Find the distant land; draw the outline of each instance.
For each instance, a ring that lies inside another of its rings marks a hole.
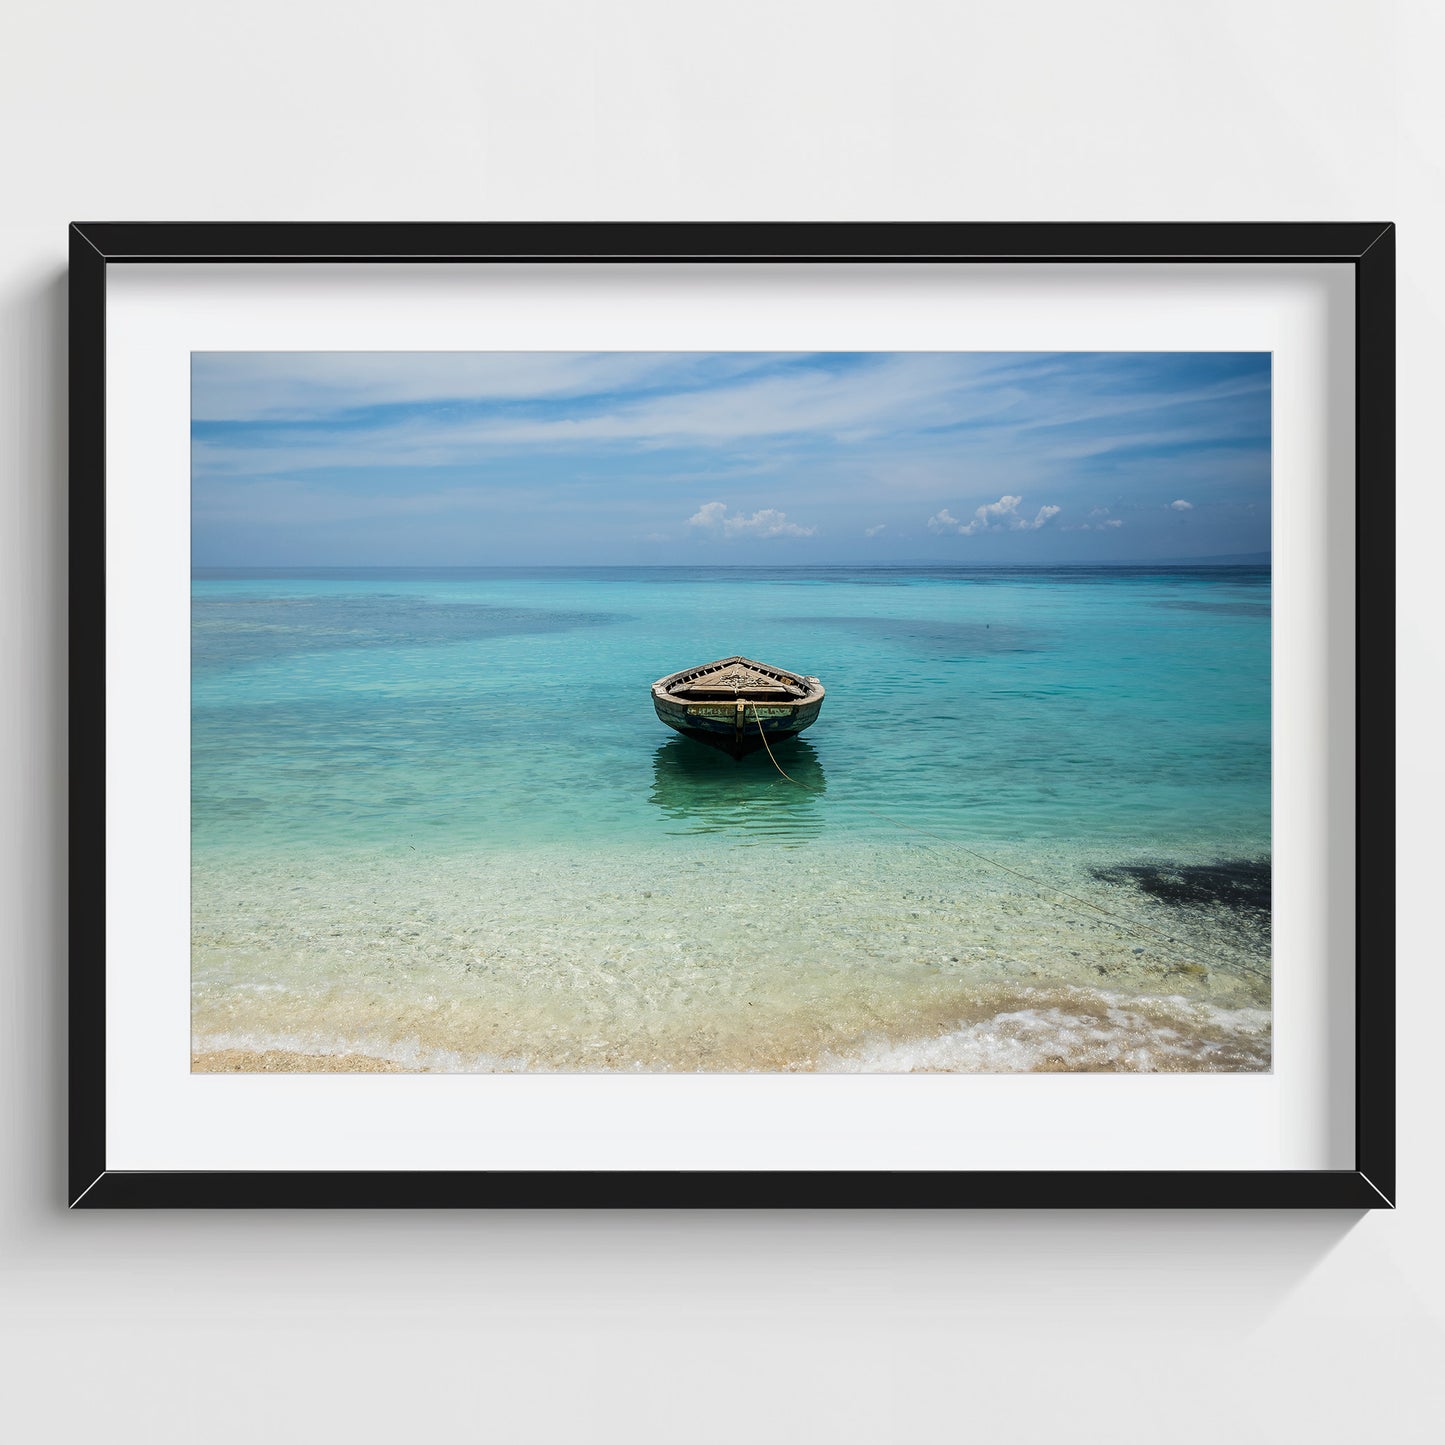
[[[964,566],[972,568],[1000,567],[1005,569],[1069,567],[1242,566],[1271,566],[1272,553],[1268,551],[1257,552],[1147,558],[1057,559],[1046,562],[1001,561],[997,559],[964,561],[953,559],[942,561],[937,558],[919,558],[883,563],[855,563],[805,564],[822,566],[857,565],[888,567],[919,567]]]
[[[1267,551],[1245,553],[1209,555],[1192,557],[1172,557],[1157,559],[1151,563],[1142,563],[1137,565],[1243,565],[1266,566],[1271,565],[1272,553]],[[1123,563],[1114,565],[1133,565]]]
[[[853,565],[903,568],[953,566],[976,568],[998,568],[1014,570],[1036,568],[1196,566],[1271,566],[1272,553],[1268,551],[1149,558],[1057,559],[1045,562],[1004,561],[996,559],[963,561],[955,559],[918,558],[882,563],[819,563],[798,565],[827,566],[844,566]]]
[[[771,564],[775,567],[796,567],[799,571],[811,567],[832,567],[849,566],[904,569],[915,568],[961,567],[975,569],[1027,570],[1032,569],[1098,567],[1216,566],[1271,566],[1271,551],[1143,558],[1104,558],[1056,559],[1038,562],[1008,561],[997,559],[978,560],[946,559],[922,557],[882,562],[847,561]],[[723,564],[707,563],[697,565],[715,568],[721,565],[734,565],[741,568],[760,567],[765,564]]]

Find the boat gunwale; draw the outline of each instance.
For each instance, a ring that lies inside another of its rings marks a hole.
[[[710,671],[736,664],[741,664],[804,688],[803,696],[774,702],[768,699],[767,706],[786,706],[797,709],[821,702],[825,694],[825,687],[816,677],[800,674],[741,655],[732,655],[678,671],[660,678],[651,685],[654,698],[661,698],[676,706],[684,706],[691,700],[673,696],[671,688],[693,681]]]

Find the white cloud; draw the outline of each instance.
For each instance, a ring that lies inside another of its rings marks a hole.
[[[1059,505],[1049,504],[1042,505],[1032,520],[1018,514],[1017,510],[1023,499],[1019,496],[1005,494],[995,502],[982,505],[976,509],[973,517],[968,523],[961,523],[944,508],[928,519],[926,524],[930,530],[938,534],[955,531],[961,535],[970,536],[983,532],[1011,530],[1016,531],[1038,530],[1062,510]]]
[[[886,524],[876,524],[866,528],[864,532],[865,537],[871,538],[876,536],[883,532],[886,528]]]
[[[748,516],[741,513],[728,514],[726,503],[714,501],[702,505],[689,520],[690,525],[721,534],[725,538],[748,536],[767,538],[782,536],[813,536],[817,529],[789,522],[783,512],[773,508],[761,509]]]
[[[723,525],[727,509],[725,503],[716,501],[703,504],[689,520],[689,525],[714,528]]]
[[[961,535],[971,535],[998,525],[993,519],[1000,519],[1012,515],[1016,518],[1016,508],[1023,499],[1018,496],[1004,495],[996,502],[984,505],[976,509],[974,517],[969,523],[958,528]]]
[[[1193,510],[1193,504],[1183,499],[1178,499],[1169,504],[1171,509],[1181,512]]]

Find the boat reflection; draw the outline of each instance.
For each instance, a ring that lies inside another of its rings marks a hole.
[[[826,778],[816,750],[806,739],[794,738],[773,746],[778,763],[796,782],[781,777],[765,752],[754,753],[740,760],[677,736],[658,745],[653,760],[654,778],[649,800],[671,817],[689,825],[680,831],[688,833],[725,832],[750,835],[755,840],[799,844],[819,833],[823,825],[820,795],[826,790]]]

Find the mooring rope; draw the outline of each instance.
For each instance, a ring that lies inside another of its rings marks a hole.
[[[1058,899],[1065,899],[1080,907],[1089,909],[1109,919],[1136,938],[1145,937],[1159,946],[1160,939],[1166,946],[1160,950],[1179,960],[1195,963],[1175,946],[1171,948],[1172,940],[1151,925],[1119,915],[1091,901],[1039,880],[970,847],[912,824],[904,823],[866,804],[854,802],[861,810],[901,830],[916,833],[1019,879],[1037,891],[1042,901],[1059,906]],[[781,767],[771,749],[756,703],[750,703],[761,741],[774,768],[786,780],[821,797],[822,791],[791,776]],[[1240,958],[1228,960],[1260,979],[1268,977],[1264,971]]]

